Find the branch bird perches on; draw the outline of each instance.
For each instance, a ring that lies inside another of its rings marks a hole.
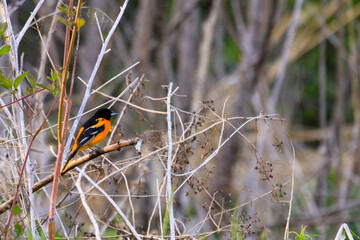
[[[124,147],[135,145],[139,140],[139,138],[132,138],[125,140],[121,140],[117,143],[110,145],[107,146],[102,149],[97,150],[75,160],[70,164],[67,170],[68,171],[63,172],[62,175],[66,174],[69,171],[77,166],[93,159],[103,154],[118,150]],[[32,186],[32,191],[35,192],[39,190],[43,187],[49,183],[53,181],[54,174],[50,174],[50,175],[44,178],[36,183]],[[2,204],[0,206],[0,215],[6,211],[10,208],[13,200],[13,197],[12,197]]]

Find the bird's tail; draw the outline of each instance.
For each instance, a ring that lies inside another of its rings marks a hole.
[[[79,149],[77,148],[73,150],[68,157],[68,158],[66,163],[62,169],[61,173],[62,172],[65,172],[69,166],[73,159],[77,153]]]

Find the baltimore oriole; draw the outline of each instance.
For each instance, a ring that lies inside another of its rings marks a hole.
[[[71,151],[66,163],[63,168],[62,172],[66,171],[71,162],[77,153],[78,152],[93,147],[102,142],[109,132],[111,128],[111,124],[110,120],[112,116],[119,114],[109,109],[100,109],[89,119],[85,122],[78,132],[77,136],[75,140]]]

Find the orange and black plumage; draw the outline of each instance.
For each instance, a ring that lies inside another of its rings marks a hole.
[[[62,170],[62,172],[66,171],[75,156],[78,152],[95,146],[104,140],[107,135],[111,129],[111,124],[110,120],[112,116],[119,114],[109,109],[100,109],[89,119],[87,120],[79,130],[77,134],[71,151],[68,157],[67,161]]]

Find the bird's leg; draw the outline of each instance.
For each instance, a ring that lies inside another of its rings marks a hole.
[[[102,149],[102,148],[96,145],[91,145],[90,150],[90,154],[92,154],[96,152],[98,150]]]

